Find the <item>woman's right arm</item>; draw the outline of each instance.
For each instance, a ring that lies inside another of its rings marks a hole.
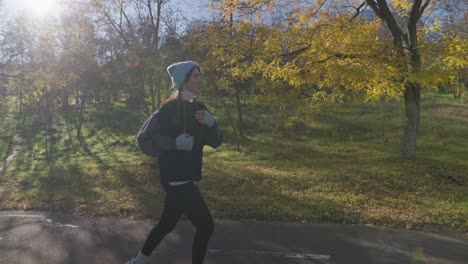
[[[145,122],[137,134],[137,142],[140,149],[144,154],[151,156],[158,156],[164,152],[170,151],[176,149],[176,139],[168,136],[162,136],[160,133],[161,123],[161,109],[151,115]]]

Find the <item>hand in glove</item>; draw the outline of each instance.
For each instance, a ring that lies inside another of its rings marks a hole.
[[[196,120],[202,124],[203,124],[209,127],[213,126],[214,122],[214,119],[210,112],[209,112],[206,110],[198,110],[195,115]]]
[[[179,150],[188,151],[192,151],[193,146],[194,142],[194,137],[186,133],[183,133],[176,137],[176,149]]]

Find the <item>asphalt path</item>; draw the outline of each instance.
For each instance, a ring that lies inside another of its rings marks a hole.
[[[363,225],[317,224],[300,224],[226,221],[216,220],[215,231],[210,241],[205,264],[238,264],[345,263],[357,264],[392,263],[427,263],[456,264],[468,263],[468,238],[466,234],[434,234],[422,232]],[[84,217],[64,214],[41,212],[0,212],[0,263],[28,264],[51,263],[123,263],[139,251],[148,233],[156,223],[157,219],[140,221],[121,219]],[[178,264],[191,263],[191,244],[195,231],[189,221],[182,219],[173,232],[166,237],[151,257],[151,263]]]

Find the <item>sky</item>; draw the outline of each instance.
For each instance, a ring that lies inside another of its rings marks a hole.
[[[6,14],[10,16],[16,14],[21,11],[25,11],[31,14],[39,17],[46,16],[56,15],[60,13],[60,4],[56,4],[62,0],[0,0],[0,6],[2,10],[1,14]],[[183,15],[189,19],[193,19],[207,14],[207,11],[205,6],[203,5],[207,3],[207,0],[174,0],[169,3],[175,7],[179,7]]]
[[[175,0],[173,5],[179,6],[182,11],[184,15],[185,16],[190,19],[197,18],[201,16],[206,15],[207,11],[207,7],[204,7],[208,1],[206,0]]]
[[[41,16],[47,16],[59,13],[60,8],[56,0],[0,0],[1,10],[2,8],[2,14],[6,14],[9,16],[13,16],[21,11],[25,11],[34,15]]]

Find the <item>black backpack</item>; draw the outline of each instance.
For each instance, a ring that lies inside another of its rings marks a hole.
[[[159,153],[156,150],[153,146],[153,140],[151,136],[151,134],[146,131],[151,131],[155,129],[156,124],[155,119],[156,121],[156,114],[151,114],[153,115],[149,116],[142,126],[138,132],[136,137],[138,146],[141,151],[148,156],[157,157]]]

